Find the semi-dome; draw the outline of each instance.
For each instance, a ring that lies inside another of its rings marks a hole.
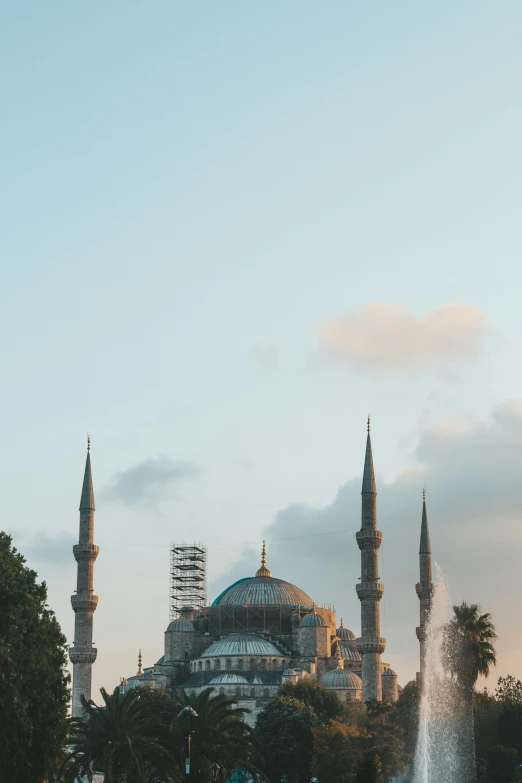
[[[341,668],[336,669],[332,670],[320,678],[320,683],[327,689],[339,689],[362,690],[362,679],[352,672]]]
[[[350,630],[344,627],[343,621],[341,618],[341,622],[340,626],[336,632],[338,637],[343,641],[351,641],[355,642],[356,638],[355,634]]]
[[[167,628],[167,632],[190,632],[194,633],[195,631],[194,627],[191,621],[181,617],[170,622],[169,626]]]
[[[202,658],[214,657],[251,656],[284,657],[280,651],[270,642],[263,638],[254,635],[240,634],[234,634],[213,643],[202,654]]]
[[[223,673],[216,676],[210,681],[209,685],[229,685],[248,684],[248,680],[240,674],[232,673]]]
[[[239,580],[227,588],[216,598],[211,606],[226,605],[244,606],[249,605],[282,605],[292,607],[309,609],[314,605],[314,601],[303,591],[289,582],[273,577],[266,565],[266,550],[264,545],[262,557],[261,566],[254,577],[247,577]]]
[[[395,672],[390,668],[388,668],[384,670],[382,674],[384,675],[391,676],[397,676]]]
[[[362,661],[361,655],[358,651],[355,643],[351,642],[345,642],[341,641],[339,645],[341,656],[345,661],[360,662]],[[336,644],[335,642],[331,651],[334,656],[336,652]]]
[[[313,612],[304,616],[301,620],[299,626],[301,628],[305,627],[309,627],[320,626],[325,627],[326,623],[323,617],[315,612]]]

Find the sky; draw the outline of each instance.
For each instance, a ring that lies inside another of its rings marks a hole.
[[[73,634],[74,544],[88,431],[97,509],[94,638],[98,650],[93,693],[134,673],[140,647],[147,666],[161,657],[168,616],[169,543],[202,541],[209,551],[209,598],[258,568],[263,537],[268,541],[268,564],[274,575],[295,583],[321,604],[333,604],[346,626],[359,633],[357,530],[367,417],[370,412],[382,547],[384,657],[406,683],[418,670],[417,583],[422,487],[426,484],[433,556],[446,573],[454,601],[477,602],[492,615],[498,631],[498,665],[487,685],[508,672],[522,678],[519,565],[522,554],[520,461],[522,439],[521,290],[522,106],[520,102],[522,7],[517,0],[411,3],[291,0],[186,4],[170,0],[0,4],[0,72],[2,179],[0,198],[0,337],[2,350],[0,484],[5,530],[48,586],[49,602],[70,642]]]

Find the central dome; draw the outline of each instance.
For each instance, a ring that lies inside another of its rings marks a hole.
[[[239,580],[226,589],[216,598],[211,606],[230,605],[238,606],[253,605],[282,605],[294,608],[313,609],[314,601],[303,591],[294,585],[283,580],[272,577],[270,572],[266,565],[266,551],[265,542],[263,542],[262,562],[261,567],[254,577],[248,577]]]

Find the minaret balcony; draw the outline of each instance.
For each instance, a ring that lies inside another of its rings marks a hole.
[[[364,529],[364,528],[356,532],[356,540],[361,551],[362,550],[377,550],[381,545],[383,536],[382,532],[374,529]]]
[[[384,586],[378,582],[365,582],[356,585],[356,591],[360,601],[366,600],[380,601],[384,592]]]
[[[382,637],[366,637],[362,638],[356,638],[356,643],[357,649],[362,656],[366,653],[376,653],[381,654],[385,651],[386,643],[386,638]]]
[[[430,582],[421,582],[417,583],[415,588],[417,595],[420,600],[431,599],[434,593],[435,585]]]
[[[98,596],[91,594],[75,594],[71,596],[71,603],[74,612],[82,612],[93,613],[96,609],[98,602]]]
[[[97,655],[97,648],[77,648],[73,647],[69,649],[69,655],[70,661],[74,664],[92,664],[95,662]]]
[[[73,546],[73,553],[75,558],[77,562],[83,561],[87,561],[94,562],[98,555],[99,551],[99,547],[94,544],[77,544]]]
[[[420,642],[424,642],[425,641],[427,637],[427,633],[425,627],[416,627],[416,633],[417,637]]]

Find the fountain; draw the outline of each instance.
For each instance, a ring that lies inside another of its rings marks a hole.
[[[443,627],[452,619],[453,613],[448,589],[443,570],[436,564],[437,579],[427,626],[425,671],[421,687],[419,730],[414,765],[413,783],[469,783],[469,747],[473,743],[472,728],[468,724],[462,699],[453,679],[445,673],[442,664]]]

